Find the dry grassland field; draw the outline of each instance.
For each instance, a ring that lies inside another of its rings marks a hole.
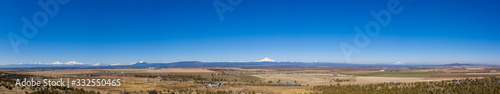
[[[415,68],[410,70],[406,68],[386,70],[382,71],[378,69],[366,70],[359,68],[352,68],[348,70],[341,70],[333,68],[330,70],[322,69],[302,70],[301,68],[286,70],[276,70],[276,68],[261,68],[257,69],[230,67],[225,68],[215,67],[208,67],[204,68],[140,68],[118,69],[18,69],[0,70],[4,74],[13,74],[28,75],[36,80],[49,79],[58,79],[62,78],[67,79],[120,79],[121,86],[71,86],[74,88],[80,88],[86,91],[93,91],[108,94],[130,93],[147,94],[152,91],[163,94],[172,93],[189,93],[212,92],[216,93],[220,91],[235,93],[278,94],[288,94],[312,92],[320,92],[312,88],[315,86],[341,85],[363,85],[385,83],[403,83],[426,82],[449,80],[468,78],[480,78],[490,76],[500,76],[500,73],[465,73],[469,70],[455,70],[452,68],[440,68],[442,71],[436,71],[428,68],[424,69]],[[34,91],[17,88],[10,90],[5,90],[8,88],[0,88],[5,94],[32,92]],[[208,84],[224,83],[224,86],[211,86]],[[481,70],[481,68],[474,68],[474,70]]]

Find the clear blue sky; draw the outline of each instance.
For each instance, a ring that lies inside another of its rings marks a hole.
[[[367,22],[375,20],[370,14],[370,10],[377,10],[387,9],[388,0],[243,0],[240,5],[232,6],[234,10],[223,14],[224,20],[220,19],[212,4],[215,0],[72,0],[66,4],[59,6],[59,12],[53,17],[49,16],[47,25],[38,28],[39,32],[32,38],[27,38],[20,32],[24,23],[21,19],[24,15],[30,20],[37,11],[44,11],[35,0],[3,0],[0,4],[0,64],[31,63],[37,62],[50,63],[57,61],[65,62],[74,61],[85,63],[127,63],[141,61],[164,63],[189,60],[198,61],[256,61],[265,57],[280,61],[323,62],[335,62],[342,63],[347,61],[338,45],[343,42],[353,45],[353,40],[356,32],[352,29],[356,26],[363,27]],[[391,64],[400,61],[407,64],[481,63],[500,64],[500,0],[400,0],[401,6],[405,9],[400,13],[392,16],[392,20],[387,27],[382,28],[378,36],[370,37],[371,41],[367,47],[361,49],[361,53],[351,55],[352,63],[372,64],[377,63],[387,63]],[[8,37],[9,32],[16,34],[27,39],[29,43],[19,44],[17,54],[11,44]],[[226,0],[220,0],[227,5]]]

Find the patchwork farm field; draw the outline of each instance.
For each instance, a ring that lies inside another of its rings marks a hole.
[[[385,77],[428,77],[432,75],[438,74],[440,73],[434,72],[373,72],[369,73],[350,73],[346,75],[362,76],[368,76]]]
[[[255,69],[232,67],[223,68],[219,67],[208,67],[204,68],[154,68],[156,69],[140,68],[106,69],[26,69],[18,70],[14,69],[6,70],[1,70],[0,85],[6,85],[0,89],[6,91],[2,93],[34,93],[45,92],[42,87],[28,87],[31,89],[25,89],[13,86],[12,78],[27,77],[32,77],[36,79],[56,79],[60,78],[81,79],[121,79],[122,85],[117,87],[87,87],[83,86],[71,87],[80,90],[71,93],[78,93],[85,92],[85,94],[94,92],[94,94],[121,94],[126,92],[132,94],[147,94],[151,91],[155,91],[159,94],[203,94],[207,93],[252,94],[282,94],[327,93],[333,91],[325,90],[318,90],[318,88],[327,89],[331,89],[335,86],[345,88],[340,86],[348,86],[379,85],[385,83],[408,83],[452,81],[458,79],[482,79],[486,77],[493,78],[500,75],[500,73],[465,73],[471,70],[456,70],[456,68],[449,68],[445,67],[441,68],[416,68],[408,70],[408,68],[402,68],[396,72],[386,72],[376,71],[384,68],[382,67],[373,67],[367,68],[363,67],[341,68],[333,68],[320,67],[324,69],[309,68],[311,69],[297,68],[289,68],[286,70],[280,70],[283,68],[276,68],[272,67]],[[225,83],[221,86],[213,86],[218,83]],[[480,70],[483,68],[474,67],[474,70]]]

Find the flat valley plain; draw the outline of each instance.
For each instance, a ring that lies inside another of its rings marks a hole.
[[[2,76],[10,74],[15,74],[28,75],[36,80],[65,78],[74,79],[121,79],[121,86],[106,86],[102,87],[94,86],[71,86],[74,88],[82,89],[86,91],[94,91],[103,94],[127,94],[147,94],[153,91],[162,94],[170,94],[174,93],[179,94],[189,93],[193,94],[201,92],[208,92],[219,93],[223,90],[225,93],[258,94],[301,94],[314,92],[321,93],[313,88],[314,86],[333,85],[363,85],[385,83],[403,83],[424,82],[450,80],[469,78],[500,77],[500,73],[495,73],[500,67],[496,66],[426,66],[416,67],[394,66],[354,67],[356,66],[330,67],[326,66],[308,67],[278,67],[267,67],[263,68],[253,67],[214,67],[192,68],[153,68],[113,69],[1,69]],[[0,94],[18,94],[35,92],[36,89],[22,89],[19,87],[15,87],[11,90],[0,86]],[[224,83],[224,86],[211,86],[208,84]],[[8,82],[0,82],[4,84]]]

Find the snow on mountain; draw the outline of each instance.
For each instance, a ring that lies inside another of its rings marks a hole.
[[[275,60],[271,59],[267,57],[266,57],[263,59],[258,61],[261,62],[278,62]]]

